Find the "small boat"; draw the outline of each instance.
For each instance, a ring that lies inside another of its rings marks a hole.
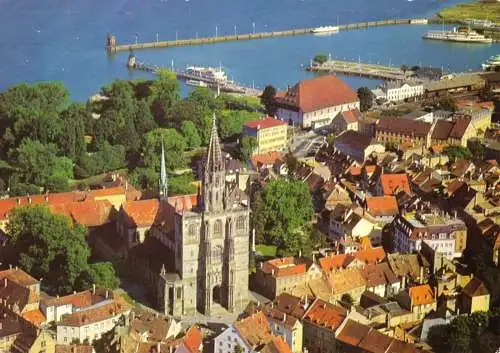
[[[186,80],[185,83],[190,86],[201,87],[207,87],[208,85],[208,84],[202,81],[194,80]]]
[[[500,55],[493,55],[495,56],[491,56],[486,62],[481,65],[484,72],[485,71],[498,71],[496,70],[500,69]]]
[[[318,27],[311,30],[311,32],[316,34],[327,33],[334,33],[339,32],[339,26],[320,26],[322,27]]]

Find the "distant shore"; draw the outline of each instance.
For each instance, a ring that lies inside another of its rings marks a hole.
[[[479,1],[478,0],[464,4],[460,4],[444,9],[435,16],[446,23],[457,23],[469,19],[488,20],[496,23],[500,23],[500,2],[495,0],[487,1]]]

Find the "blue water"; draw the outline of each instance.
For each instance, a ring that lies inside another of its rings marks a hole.
[[[109,31],[115,34],[119,42],[134,42],[136,34],[140,41],[153,41],[158,33],[160,40],[215,35],[216,27],[219,35],[233,33],[235,24],[237,33],[252,32],[254,22],[256,31],[262,31],[305,27],[383,19],[429,16],[441,8],[464,1],[460,0],[415,0],[411,2],[404,0],[135,0],[55,0],[47,1],[25,0],[0,0],[0,91],[16,83],[44,80],[61,80],[66,84],[75,100],[84,100],[90,95],[97,92],[101,86],[117,78],[152,77],[146,73],[129,72],[125,67],[127,52],[109,58],[104,49],[104,38]],[[283,88],[309,75],[300,68],[318,53],[331,53],[333,57],[374,62],[399,64],[443,66],[447,70],[465,71],[478,68],[480,63],[490,56],[498,53],[500,45],[468,45],[426,41],[420,37],[431,26],[396,26],[344,32],[330,36],[315,36],[311,35],[242,42],[225,43],[204,46],[140,51],[136,53],[139,59],[154,64],[170,66],[173,59],[176,68],[191,64],[216,66],[222,64],[230,77],[245,84],[260,87],[270,84]],[[377,81],[350,77],[345,80],[353,86],[376,85]]]

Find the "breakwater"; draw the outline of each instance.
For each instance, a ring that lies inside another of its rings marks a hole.
[[[211,37],[204,37],[163,41],[144,42],[140,43],[119,44],[117,38],[109,33],[106,39],[106,48],[109,52],[132,51],[146,49],[177,47],[199,45],[221,43],[221,42],[242,41],[273,38],[278,37],[304,35],[313,33],[314,28],[303,28],[301,29],[294,29],[279,31],[239,34]],[[426,19],[386,19],[388,20],[373,21],[345,24],[337,26],[340,31],[362,29],[373,27],[410,24],[419,24]]]

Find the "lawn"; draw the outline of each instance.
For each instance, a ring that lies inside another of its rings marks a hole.
[[[263,257],[276,257],[276,251],[277,249],[275,245],[270,245],[258,244],[257,246],[256,244],[256,249],[257,253],[261,255]]]
[[[439,17],[448,22],[457,22],[469,19],[489,20],[500,24],[500,2],[494,1],[475,1],[467,4],[459,4],[445,9],[438,13]]]

